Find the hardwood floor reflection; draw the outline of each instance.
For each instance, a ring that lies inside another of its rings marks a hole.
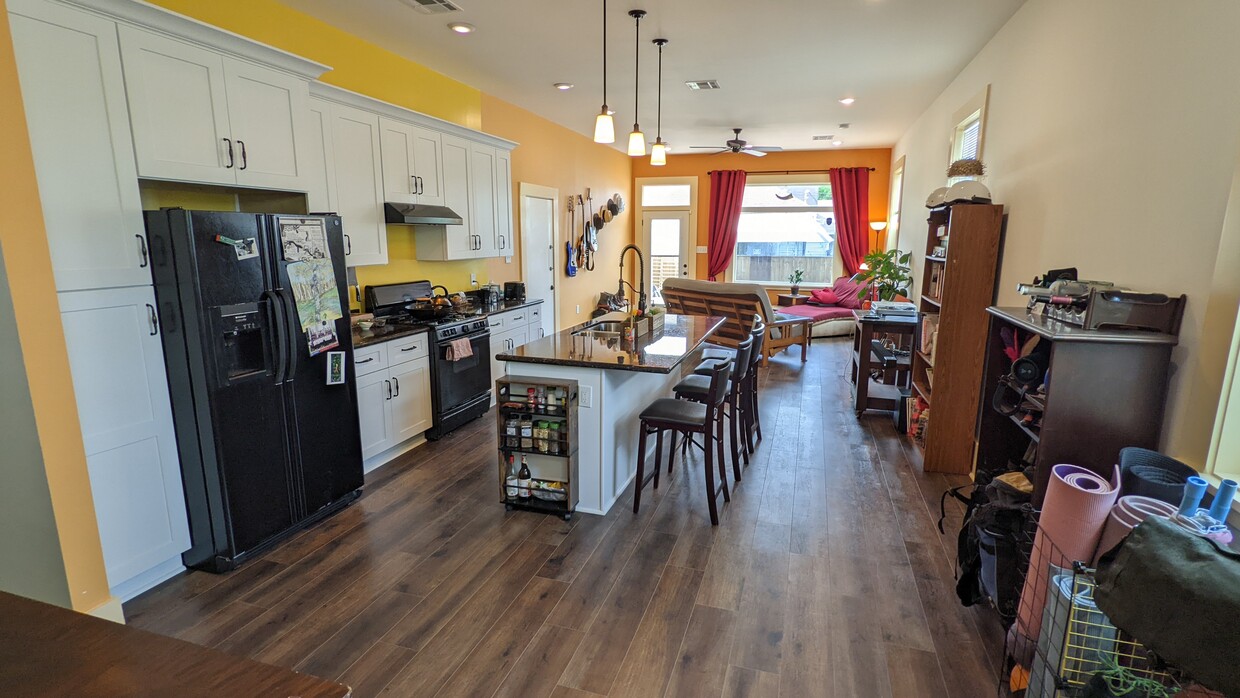
[[[525,512],[504,512],[495,481],[494,420],[487,417],[372,474],[360,502],[229,575],[186,573],[125,605],[131,625],[347,683],[361,696],[745,696],[968,697],[993,695],[1001,637],[996,621],[982,610],[961,608],[953,591],[954,542],[963,509],[950,505],[946,537],[936,531],[939,494],[960,479],[920,473],[920,454],[897,434],[884,413],[858,419],[852,412],[845,370],[849,344],[836,338],[815,343],[806,365],[792,352],[776,357],[762,373],[763,443],[721,513],[719,527],[709,526],[700,461],[693,457],[656,491],[646,490],[640,515],[631,514],[631,490],[606,518],[579,514],[572,523]]]

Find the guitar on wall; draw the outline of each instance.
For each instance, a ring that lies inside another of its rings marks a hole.
[[[566,274],[570,277],[575,277],[577,273],[576,254],[574,249],[573,240],[575,233],[575,211],[573,198],[570,194],[568,198],[567,206],[570,217],[570,222],[568,240],[566,243],[567,252],[566,259]]]
[[[583,268],[590,270],[586,263],[586,254],[587,236],[583,225],[583,231],[581,236],[579,237],[576,249],[576,265],[579,269]],[[583,212],[583,224],[589,219],[586,213],[584,196],[577,194],[577,208]]]

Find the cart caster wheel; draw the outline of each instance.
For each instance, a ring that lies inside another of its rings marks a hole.
[[[505,504],[505,507],[506,511],[512,511],[514,507],[510,504]]]
[[[566,521],[571,521],[572,515],[570,514],[565,514],[562,518]]]

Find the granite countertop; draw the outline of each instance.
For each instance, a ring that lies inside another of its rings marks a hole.
[[[588,323],[528,343],[510,352],[497,355],[498,360],[526,363],[621,370],[666,374],[671,372],[687,357],[693,354],[725,322],[725,318],[666,314],[662,330],[639,336],[632,347],[617,336],[573,334]]]
[[[385,325],[381,327],[377,326],[365,331],[355,325],[352,328],[352,344],[355,349],[375,344],[402,338],[429,331],[429,325],[421,324],[401,324],[399,325]],[[538,305],[543,303],[543,299],[532,299],[527,301],[513,302],[503,302],[494,310],[476,312],[475,315],[482,317]]]

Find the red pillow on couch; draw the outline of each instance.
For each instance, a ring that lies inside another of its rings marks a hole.
[[[811,300],[820,305],[836,305],[840,302],[837,295],[831,288],[815,289],[810,294]]]
[[[865,287],[865,283],[856,283],[851,280],[851,277],[843,276],[834,281],[832,288],[838,299],[838,306],[853,309],[860,309],[864,298],[861,293]]]

